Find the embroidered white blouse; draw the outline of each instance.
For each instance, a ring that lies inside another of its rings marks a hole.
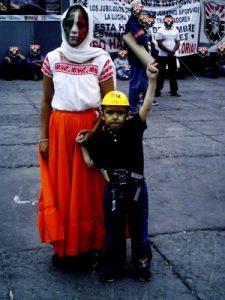
[[[113,63],[109,57],[105,55],[99,56],[85,63],[79,64],[62,59],[62,54],[57,48],[47,54],[44,60],[42,70],[45,75],[52,78],[54,86],[54,93],[52,101],[52,108],[56,110],[77,111],[83,111],[92,108],[96,108],[100,106],[101,102],[101,96],[99,83],[113,77],[114,71],[114,67]]]

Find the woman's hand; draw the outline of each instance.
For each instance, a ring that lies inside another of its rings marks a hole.
[[[43,159],[47,160],[48,159],[49,145],[49,141],[46,139],[42,140],[40,140],[39,143],[39,150]]]

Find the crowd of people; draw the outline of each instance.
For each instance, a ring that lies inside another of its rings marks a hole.
[[[220,76],[225,76],[225,43],[220,43],[222,44],[218,44],[216,52],[210,52],[209,54],[208,48],[204,46],[202,46],[198,48],[198,52],[200,59],[200,66],[199,71],[201,75],[210,78],[217,78]]]

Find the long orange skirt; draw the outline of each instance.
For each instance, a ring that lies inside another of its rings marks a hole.
[[[41,241],[52,244],[55,252],[61,257],[65,255],[74,256],[79,253],[88,251],[92,249],[101,249],[104,245],[103,203],[103,197],[104,181],[100,173],[96,168],[88,169],[83,160],[82,154],[79,146],[75,141],[77,133],[82,129],[92,129],[97,117],[94,109],[82,112],[72,112],[54,111],[51,115],[49,129],[49,158],[47,163],[39,154],[41,178],[41,188],[39,200],[38,225]]]

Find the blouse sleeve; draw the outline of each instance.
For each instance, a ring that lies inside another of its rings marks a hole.
[[[113,77],[114,73],[114,65],[111,59],[108,58],[105,63],[100,74],[99,78],[99,82],[102,82],[107,80],[112,77]]]
[[[42,69],[41,69],[43,73],[47,76],[51,78],[53,78],[53,76],[50,66],[49,60],[47,55],[46,55],[43,62]]]

